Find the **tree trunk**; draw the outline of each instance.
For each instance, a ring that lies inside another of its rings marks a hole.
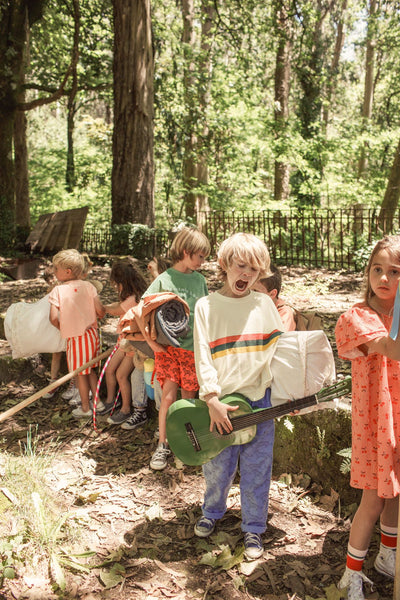
[[[154,109],[153,72],[154,73],[151,27],[150,0],[114,0],[114,120],[113,143],[112,196],[112,224],[139,223],[154,227],[154,169],[153,146],[153,115]]]
[[[290,81],[291,63],[290,65],[292,44],[291,37],[290,24],[285,6],[279,3],[276,12],[276,29],[278,37],[278,45],[276,58],[275,75],[275,110],[274,110],[276,146],[278,149],[280,138],[285,139],[285,132],[289,115],[289,101]],[[289,177],[290,179],[290,167],[289,163],[281,161],[278,158],[275,162],[274,190],[274,199],[280,201],[284,201],[288,199],[290,192]]]
[[[15,193],[16,189],[13,140],[15,131],[15,123],[18,100],[21,96],[21,85],[24,66],[24,50],[26,42],[26,32],[30,25],[41,18],[45,0],[38,0],[34,2],[21,0],[20,2],[2,2],[0,12],[0,212],[1,216],[0,225],[0,252],[7,251],[14,247],[16,223],[16,212]],[[21,130],[17,124],[17,131]]]
[[[193,0],[182,0],[183,34],[182,40],[185,48],[185,72],[184,76],[186,116],[185,125],[186,140],[183,162],[183,180],[185,192],[184,205],[186,217],[196,220],[201,229],[201,213],[209,210],[208,198],[203,189],[208,183],[208,170],[207,137],[209,132],[206,113],[209,102],[210,70],[211,59],[210,54],[210,35],[213,23],[215,11],[214,5],[206,0],[201,3],[201,16],[202,24],[200,45],[196,38],[194,23],[195,19]],[[195,59],[201,50],[197,62]]]
[[[394,214],[399,205],[400,191],[400,141],[396,150],[396,151],[387,186],[381,208],[379,218],[379,222],[382,228],[383,232],[388,233],[392,232]]]
[[[76,61],[73,66],[72,71],[72,81],[71,90],[68,96],[67,111],[67,155],[66,178],[66,188],[69,193],[72,193],[76,183],[74,157],[74,137],[73,139],[76,108],[76,99],[78,86],[77,62],[79,54],[80,20],[80,11],[79,0],[73,0],[74,20],[74,54],[76,57]]]
[[[376,44],[375,35],[375,29],[374,20],[377,9],[377,0],[370,0],[369,9],[366,54],[366,68],[364,88],[364,96],[362,113],[363,127],[364,130],[372,116],[374,89],[374,73],[375,51]],[[366,171],[368,166],[368,160],[367,145],[365,142],[361,149],[361,153],[358,163],[358,177],[362,177]]]
[[[15,116],[14,129],[15,174],[15,187],[16,217],[16,223],[18,236],[23,242],[30,233],[30,211],[29,188],[28,159],[26,130],[27,126],[27,121],[25,112],[17,111]]]
[[[323,106],[323,121],[326,133],[327,133],[329,118],[329,113],[333,92],[335,88],[338,72],[340,57],[343,47],[345,37],[344,32],[344,18],[347,8],[348,0],[342,0],[339,18],[338,20],[336,36],[334,52],[326,88],[326,100]]]
[[[24,2],[18,3],[2,3],[2,8],[0,12],[0,212],[1,216],[0,223],[0,251],[6,251],[12,248],[15,240],[15,169],[13,155],[14,126],[17,101],[20,94],[21,76],[21,66],[23,62],[23,53],[26,36],[27,9]]]

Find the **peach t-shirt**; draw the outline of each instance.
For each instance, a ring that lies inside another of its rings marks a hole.
[[[131,307],[132,308],[138,304],[134,295],[131,295],[124,300],[120,302],[120,305],[124,313],[120,318],[117,327],[117,333],[121,333],[122,330],[121,325],[121,320]]]
[[[59,312],[60,329],[61,337],[64,339],[83,335],[88,328],[92,326],[97,326],[97,318],[94,300],[98,295],[95,287],[87,281],[81,280],[72,280],[56,286],[50,293],[49,298],[49,302],[58,308]]]
[[[351,486],[360,489],[376,489],[379,497],[392,498],[400,493],[400,362],[389,359],[377,353],[372,353],[365,356],[358,346],[380,337],[387,336],[391,326],[392,317],[379,315],[364,303],[358,303],[339,317],[335,332],[339,357],[352,360],[352,443]]]

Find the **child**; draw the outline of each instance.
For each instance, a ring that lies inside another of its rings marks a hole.
[[[59,377],[62,355],[62,351],[58,352],[53,352],[52,354],[50,370],[50,378],[49,383],[53,383]],[[44,279],[48,285],[47,293],[50,293],[53,288],[57,285],[57,280],[54,273],[54,269],[52,265],[47,267],[46,268],[43,275]],[[47,399],[51,398],[55,395],[57,388],[56,388],[51,391],[43,395],[43,399]],[[64,394],[62,394],[62,398],[64,398]]]
[[[163,258],[154,256],[152,260],[148,263],[147,268],[151,276],[152,280],[156,279],[158,276],[168,268],[172,266],[171,260],[167,258]]]
[[[223,396],[236,392],[243,394],[252,408],[263,408],[271,406],[270,395],[271,372],[270,364],[274,351],[274,346],[282,330],[282,323],[273,302],[268,295],[257,293],[251,290],[258,279],[269,274],[270,257],[266,246],[254,234],[236,233],[222,243],[218,253],[218,260],[223,286],[219,291],[198,301],[195,308],[194,343],[196,370],[200,386],[199,397],[207,403],[210,415],[210,431],[215,427],[220,433],[233,431],[229,413],[237,409],[219,401]],[[263,554],[261,535],[266,529],[274,436],[274,420],[258,424],[256,435],[248,444],[230,446],[202,467],[206,483],[206,491],[202,509],[203,515],[195,524],[195,534],[200,537],[207,537],[213,532],[216,523],[225,513],[228,493],[235,476],[240,459],[242,530],[244,534],[245,556],[250,559],[256,559]]]
[[[97,325],[97,316],[104,317],[104,311],[94,286],[80,278],[84,269],[84,262],[80,253],[75,249],[59,251],[53,258],[54,273],[58,281],[63,284],[54,287],[49,296],[50,308],[50,322],[60,330],[61,337],[67,340],[67,364],[70,372],[82,366],[96,356],[99,351],[99,339]],[[71,412],[76,418],[91,417],[92,413],[89,402],[89,392],[95,395],[97,383],[97,374],[92,368],[87,368],[78,375],[78,387],[82,404]]]
[[[70,405],[74,407],[78,406],[81,404],[79,391],[76,385],[76,377],[71,379],[69,384],[66,390],[61,394],[61,398],[68,400]],[[80,278],[87,281],[93,285],[96,289],[98,294],[100,294],[102,290],[103,286],[101,282],[96,280],[88,279],[87,278],[91,270],[93,263],[90,259],[87,253],[80,253],[83,259],[84,265],[82,273]]]
[[[107,398],[104,409],[100,414],[108,413],[112,410],[118,382],[121,393],[122,405],[119,411],[115,411],[106,421],[111,424],[122,424],[129,419],[131,412],[131,384],[130,377],[134,367],[133,357],[134,353],[126,353],[118,347],[105,371],[107,389]],[[140,298],[147,288],[147,284],[144,278],[129,260],[119,260],[114,263],[111,270],[110,281],[118,293],[119,301],[104,306],[105,312],[115,316],[123,316],[129,309],[138,304]],[[142,375],[143,385],[144,390],[144,380]]]
[[[144,377],[145,363],[147,360],[147,366],[151,360],[154,366],[154,360],[149,358],[137,349],[133,356],[134,369],[131,375],[132,401],[132,413],[128,420],[123,423],[120,427],[126,430],[133,430],[147,422],[147,408],[148,398],[146,390]],[[171,260],[154,257],[148,264],[147,268],[153,280],[171,265]],[[159,410],[161,399],[161,389],[153,369],[152,378],[153,384],[153,394],[157,411]],[[158,427],[154,437],[159,437]]]
[[[355,305],[339,318],[335,332],[339,357],[352,360],[352,441],[351,486],[363,490],[361,500],[351,526],[345,572],[339,584],[340,589],[348,587],[348,599],[363,599],[363,582],[372,583],[361,570],[367,553],[376,520],[380,517],[381,543],[374,565],[378,572],[393,579],[395,572],[398,513],[398,495],[400,491],[400,454],[398,441],[400,437],[400,334],[394,342],[389,335],[395,298],[400,280],[400,236],[386,236],[375,245],[365,271],[366,290],[363,301]]]
[[[198,389],[198,384],[195,369],[193,347],[193,323],[194,307],[197,300],[203,296],[208,295],[208,291],[205,278],[197,272],[210,252],[210,245],[206,236],[195,228],[189,227],[183,227],[176,235],[171,246],[170,252],[173,266],[162,273],[155,279],[147,290],[145,295],[168,291],[175,293],[188,303],[190,310],[189,322],[190,330],[186,337],[180,339],[180,348],[170,346],[164,347],[152,341],[149,335],[146,340],[155,352],[155,370],[162,392],[159,414],[159,444],[150,461],[150,467],[155,470],[163,470],[167,465],[167,459],[170,453],[167,443],[166,434],[166,417],[169,407],[177,398],[178,389],[181,388],[183,397],[188,398],[194,398]]]
[[[284,331],[292,331],[296,330],[295,311],[282,300],[279,295],[281,291],[282,281],[282,277],[278,268],[274,265],[270,265],[271,276],[265,278],[261,278],[255,285],[253,290],[268,294],[272,299],[279,313],[284,327]]]

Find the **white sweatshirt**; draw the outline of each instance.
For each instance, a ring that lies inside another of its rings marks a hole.
[[[207,394],[216,393],[220,399],[227,394],[239,392],[253,401],[259,400],[264,396],[266,388],[270,386],[271,380],[270,365],[280,333],[284,330],[277,310],[271,298],[265,294],[251,291],[249,295],[242,298],[232,298],[224,296],[217,292],[198,300],[195,307],[194,332],[194,349],[197,375],[200,387],[199,397],[203,399]]]

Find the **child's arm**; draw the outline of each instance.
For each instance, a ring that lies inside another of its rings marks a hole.
[[[95,296],[94,298],[94,302],[95,310],[97,315],[100,319],[104,317],[106,313],[106,308],[101,302],[98,296]]]
[[[51,324],[58,329],[60,329],[59,315],[59,311],[57,307],[51,303],[50,308],[50,314],[49,316]]]
[[[360,349],[365,355],[374,353],[378,353],[388,358],[393,360],[400,361],[400,330],[395,341],[389,335],[384,337],[374,339],[364,344],[359,347]]]
[[[119,302],[115,302],[107,305],[103,305],[103,306],[105,313],[108,313],[114,316],[122,316],[124,315],[126,311],[124,310]]]

